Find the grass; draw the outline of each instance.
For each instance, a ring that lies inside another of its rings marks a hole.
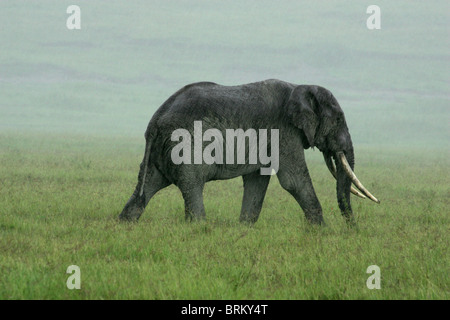
[[[307,152],[309,166],[315,187],[324,210],[327,228],[308,227],[298,204],[280,187],[276,177],[272,178],[259,221],[252,228],[238,223],[242,185],[240,178],[208,183],[205,192],[206,222],[185,223],[182,197],[174,186],[163,190],[153,198],[139,222],[135,224],[118,223],[117,216],[135,186],[144,141],[128,141],[123,138],[92,138],[80,136],[13,135],[3,134],[0,138],[0,209],[0,299],[449,299],[448,252],[450,218],[447,211],[449,203],[448,157],[432,153],[418,155],[413,151],[382,152],[363,147],[357,151],[357,173],[364,183],[382,201],[381,205],[353,198],[353,205],[359,225],[358,230],[348,229],[338,211],[334,193],[334,183],[318,152]],[[368,290],[366,268],[375,264],[381,268],[381,290]],[[81,270],[81,290],[68,290],[66,268],[77,264]]]

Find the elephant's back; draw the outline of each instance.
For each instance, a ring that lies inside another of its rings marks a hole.
[[[177,126],[186,122],[201,121],[208,118],[212,123],[217,122],[217,125],[223,125],[228,124],[229,128],[243,124],[244,126],[254,120],[259,122],[263,119],[273,119],[279,115],[282,106],[288,97],[291,89],[283,82],[276,80],[268,80],[237,86],[225,86],[210,82],[203,82],[191,84],[182,88],[169,98],[159,109],[155,115],[155,123],[159,126]]]

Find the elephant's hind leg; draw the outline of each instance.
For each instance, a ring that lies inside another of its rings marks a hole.
[[[262,207],[263,202],[270,179],[271,175],[261,175],[259,170],[257,171],[243,176],[244,192],[241,211],[240,218],[240,222],[254,223],[258,220]]]
[[[128,201],[123,210],[119,216],[120,220],[133,221],[138,220],[151,198],[160,190],[170,185],[171,184],[161,173],[155,166],[152,165],[148,167],[143,187],[142,188],[139,182],[135,191]]]
[[[171,184],[162,174],[155,166],[151,166],[150,165],[148,178],[146,180],[144,186],[145,206],[148,206],[147,205],[151,199],[157,192]]]

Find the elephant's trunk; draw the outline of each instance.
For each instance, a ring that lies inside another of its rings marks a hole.
[[[337,171],[335,175],[337,182],[337,196],[339,207],[343,215],[347,220],[348,222],[353,223],[353,215],[350,200],[350,192],[351,192],[363,198],[367,197],[377,203],[381,202],[371,194],[362,184],[356,176],[354,172],[354,153],[353,148],[351,148],[345,152],[341,151],[337,152],[335,156],[335,161],[337,165]],[[331,172],[333,173],[333,167],[331,159],[324,158]],[[358,188],[361,192],[352,187],[352,183]]]
[[[336,168],[335,164],[334,164],[330,154],[328,153],[324,153],[324,159],[329,170],[333,177],[337,180],[337,175]],[[350,192],[359,197],[364,199],[367,197],[352,186],[351,187]]]
[[[342,214],[346,219],[348,223],[353,224],[354,222],[353,214],[350,201],[350,193],[352,181],[347,174],[342,162],[335,158],[337,169],[337,183],[336,187],[338,204]],[[354,167],[354,156],[353,147],[346,152],[346,156],[349,165],[352,171]],[[339,152],[336,156],[338,157]]]

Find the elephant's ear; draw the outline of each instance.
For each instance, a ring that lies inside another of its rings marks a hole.
[[[311,87],[302,85],[296,87],[292,92],[287,104],[287,110],[288,116],[294,125],[303,130],[306,137],[311,148],[314,148],[314,139],[319,123],[319,119],[314,110],[317,106],[317,101]]]

